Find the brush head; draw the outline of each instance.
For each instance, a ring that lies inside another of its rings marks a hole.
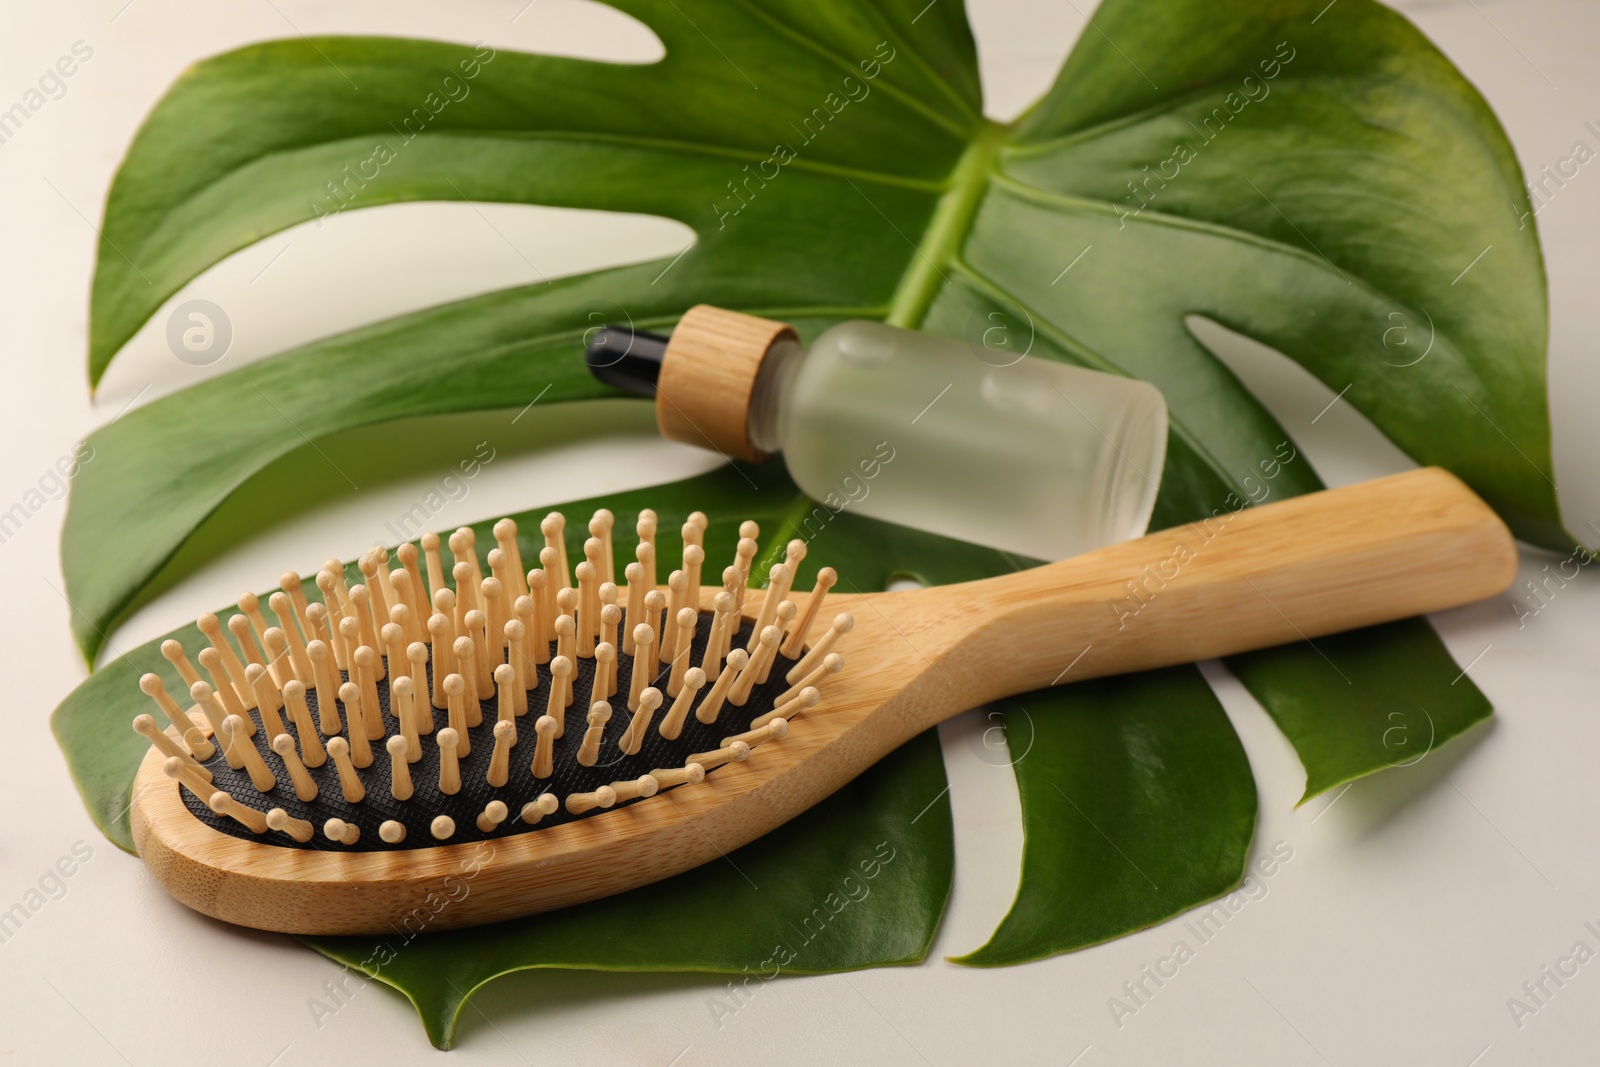
[[[383,548],[366,553],[356,567],[365,582],[349,585],[346,566],[331,560],[309,584],[290,571],[267,601],[247,593],[225,628],[211,615],[202,630],[212,644],[197,655],[210,681],[195,672],[179,642],[167,642],[162,651],[183,676],[196,705],[185,715],[151,675],[140,682],[175,728],[163,733],[144,715],[134,726],[152,741],[190,819],[218,834],[282,852],[403,852],[535,834],[650,800],[665,791],[699,787],[718,767],[747,760],[753,747],[786,737],[789,718],[817,707],[817,680],[838,670],[837,652],[803,659],[802,641],[832,581],[819,583],[803,610],[788,597],[804,543],[792,540],[752,616],[740,611],[752,570],[755,524],[746,522],[722,591],[701,590],[706,519],[696,511],[683,526],[683,564],[662,587],[649,586],[644,567],[630,563],[622,589],[608,581],[613,515],[603,509],[593,518],[569,586],[565,516],[554,512],[540,524],[544,545],[522,545],[512,519],[497,523],[484,577],[473,531],[459,528],[444,543],[454,558],[448,565],[436,535],[400,547],[392,574]],[[637,557],[655,560],[656,515],[646,511],[639,518]],[[524,554],[545,566],[520,574]]]
[[[393,797],[393,759],[376,755],[359,773],[367,793],[358,804],[345,801],[334,760],[307,771],[318,788],[314,799],[302,802],[293,793],[283,757],[260,729],[254,740],[278,783],[268,794],[256,791],[246,768],[232,769],[220,751],[201,764],[212,774],[215,788],[264,813],[277,807],[320,828],[330,819],[364,828],[359,847],[364,850],[407,850],[437,845],[432,829],[438,816],[449,816],[456,830],[446,839],[454,843],[479,841],[546,829],[569,821],[602,817],[609,806],[572,815],[563,802],[569,794],[590,792],[661,769],[685,767],[688,755],[721,748],[721,739],[747,731],[756,718],[771,711],[776,697],[789,688],[783,677],[798,661],[778,655],[767,681],[756,685],[742,707],[725,702],[715,722],[701,723],[693,713],[711,694],[702,684],[675,740],[664,739],[654,723],[643,731],[638,753],[627,756],[618,745],[633,718],[625,706],[615,707],[602,727],[598,758],[591,767],[578,763],[579,742],[588,727],[589,708],[581,697],[559,712],[561,741],[554,745],[552,775],[536,779],[531,770],[536,737],[535,728],[554,680],[549,662],[538,666],[538,684],[529,692],[530,712],[509,722],[515,737],[504,786],[489,785],[488,772],[496,741],[498,697],[478,701],[478,724],[465,729],[470,754],[459,758],[460,789],[452,795],[439,791],[440,757],[439,732],[449,727],[448,712],[425,704],[421,709],[431,720],[430,730],[419,733],[421,757],[407,766],[415,790],[403,801]],[[182,799],[197,820],[224,834],[284,848],[315,849],[343,848],[322,833],[303,843],[284,833],[255,834],[238,820],[211,810],[208,800],[185,790]],[[386,730],[397,730],[392,687],[396,682],[392,667],[384,680],[376,682],[377,702]],[[569,682],[578,694],[590,694],[599,659],[576,658]],[[693,663],[702,663],[714,618],[708,612],[698,614],[690,656]],[[648,686],[665,695],[671,668],[654,658],[642,668]],[[502,801],[513,814],[489,831],[480,829],[476,820],[489,804]],[[626,695],[639,664],[633,656],[616,657],[618,693]],[[558,802],[534,824],[524,820],[521,810],[548,793]],[[397,822],[406,832],[393,843],[376,832],[384,822]],[[386,742],[370,741],[373,750],[391,752],[387,745],[407,743],[399,733],[390,733]],[[748,641],[754,625],[746,619],[732,643],[740,649]],[[304,693],[313,718],[320,716],[315,688]],[[297,751],[302,744],[291,722],[284,725]],[[411,686],[409,673],[397,680]],[[260,723],[260,710],[249,713]]]

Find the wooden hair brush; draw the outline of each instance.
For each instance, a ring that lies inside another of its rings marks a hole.
[[[596,513],[582,561],[569,573],[562,516],[545,519],[541,567],[524,573],[515,523],[501,520],[485,578],[470,529],[448,538],[455,562],[447,581],[437,536],[399,547],[393,572],[381,548],[361,559],[362,584],[349,585],[337,560],[316,577],[323,603],[310,602],[292,571],[268,601],[276,626],[249,595],[226,625],[204,615],[198,671],[176,641],[163,647],[191,697],[180,707],[153,673],[140,681],[171,727],[141,715],[133,725],[153,742],[137,776],[130,818],[138,851],[160,882],[187,906],[234,924],[309,935],[377,932],[424,914],[433,929],[493,922],[586,901],[662,879],[734,850],[804,811],[911,737],[966,708],[1043,686],[1236,653],[1457,606],[1504,591],[1515,576],[1515,544],[1501,519],[1450,473],[1426,469],[1207,519],[1050,565],[981,581],[901,592],[826,596],[837,576],[824,567],[808,595],[790,595],[805,543],[792,540],[764,590],[748,589],[758,531],[748,522],[721,587],[703,582],[705,517],[696,512],[683,527],[683,566],[657,587],[653,512],[640,516],[637,560],[614,585],[610,512]]]

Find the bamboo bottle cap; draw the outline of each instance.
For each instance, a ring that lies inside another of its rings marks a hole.
[[[799,341],[794,330],[787,324],[700,304],[690,309],[681,319],[667,345],[656,385],[656,409],[659,429],[664,437],[750,461],[764,460],[768,453],[755,443],[751,434],[751,408],[759,371],[766,356],[779,341]]]

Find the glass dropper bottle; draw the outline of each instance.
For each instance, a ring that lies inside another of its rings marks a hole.
[[[1159,389],[1137,380],[1030,356],[997,358],[958,341],[865,320],[831,326],[806,347],[786,324],[702,304],[685,313],[670,338],[613,325],[597,330],[586,343],[586,361],[595,378],[626,391],[654,398],[663,436],[755,462],[779,451],[799,488],[832,512],[849,511],[1043,560],[1061,559],[1143,534],[1151,517],[1165,454],[1168,411]]]

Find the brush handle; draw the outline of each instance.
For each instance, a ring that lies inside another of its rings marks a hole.
[[[1222,515],[1002,578],[933,590],[945,604],[923,617],[979,614],[989,620],[947,651],[941,670],[958,671],[973,683],[963,706],[1050,685],[1200,660],[1302,640],[1455,607],[1505,591],[1514,578],[1517,559],[1513,537],[1498,516],[1453,474],[1428,468]]]

